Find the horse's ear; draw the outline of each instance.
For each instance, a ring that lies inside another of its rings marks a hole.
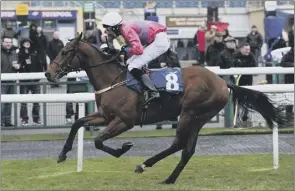
[[[83,33],[84,32],[81,32],[78,38],[78,42],[79,41],[82,39]]]

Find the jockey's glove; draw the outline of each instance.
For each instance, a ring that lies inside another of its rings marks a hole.
[[[124,45],[121,47],[121,51],[124,52],[128,53],[131,49],[132,48],[126,45]]]

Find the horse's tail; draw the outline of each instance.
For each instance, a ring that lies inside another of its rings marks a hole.
[[[274,122],[279,124],[280,125],[285,125],[288,123],[288,119],[284,113],[284,108],[285,107],[281,106],[276,107],[274,104],[264,93],[257,91],[241,87],[231,84],[227,84],[227,87],[231,89],[232,91],[233,99],[234,103],[238,103],[238,105],[245,109],[245,108],[249,109],[250,112],[256,111],[260,113],[266,121],[268,125],[272,130],[274,123]]]

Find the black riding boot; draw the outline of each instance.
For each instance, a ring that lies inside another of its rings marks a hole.
[[[158,91],[154,85],[153,85],[152,81],[148,75],[149,74],[143,74],[141,77],[141,79],[143,83],[150,91],[150,95],[148,99],[146,100],[146,104],[147,103],[155,99],[160,97],[160,95]]]

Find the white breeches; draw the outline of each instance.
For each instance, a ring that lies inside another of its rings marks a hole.
[[[137,68],[140,69],[149,62],[153,60],[166,52],[170,47],[170,40],[166,32],[161,32],[157,34],[153,42],[145,48],[144,47],[143,54],[139,55],[134,55],[128,59],[126,63],[128,64],[128,69],[130,72],[133,68]]]

